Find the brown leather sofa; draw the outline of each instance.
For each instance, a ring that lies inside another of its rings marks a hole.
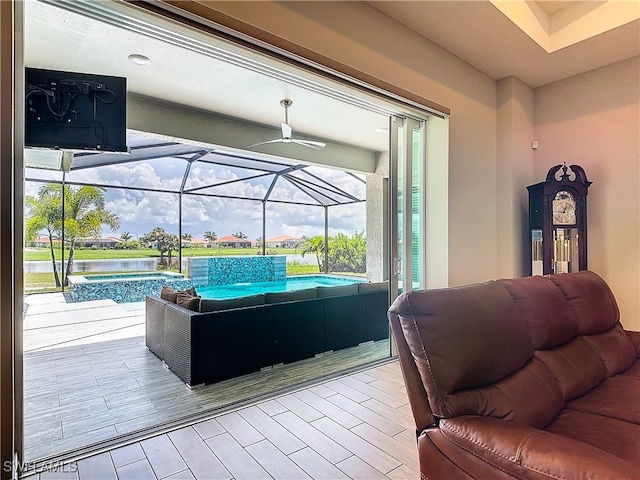
[[[389,317],[418,434],[418,449],[422,478],[435,479],[640,479],[640,333],[623,330],[614,296],[602,278],[589,270],[574,273],[494,281],[455,288],[407,292],[399,296],[389,308]]]

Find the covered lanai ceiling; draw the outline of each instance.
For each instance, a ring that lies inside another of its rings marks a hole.
[[[332,170],[288,160],[256,155],[250,156],[240,151],[235,153],[228,151],[154,137],[140,132],[129,132],[126,139],[131,151],[125,155],[106,153],[76,153],[72,166],[64,181],[70,183],[85,183],[87,179],[83,172],[91,170],[90,184],[107,188],[113,187],[169,193],[196,195],[314,206],[331,206],[362,202],[366,201],[364,176],[338,170]],[[144,164],[152,165],[161,163],[164,169],[178,169],[176,178],[181,178],[180,182],[171,181],[161,185],[147,186],[133,173],[126,175],[127,171],[133,172],[137,166]],[[101,176],[101,170],[117,164],[121,173],[116,176]]]

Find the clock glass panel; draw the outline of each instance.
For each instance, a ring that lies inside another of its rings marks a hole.
[[[553,219],[553,225],[572,225],[576,224],[576,203],[574,197],[570,192],[562,190],[562,191],[557,192],[552,201]]]

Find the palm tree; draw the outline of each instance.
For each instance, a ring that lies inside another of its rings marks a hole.
[[[209,242],[208,246],[210,247],[213,242],[217,239],[217,236],[215,232],[210,231],[206,231],[203,236],[203,238]]]
[[[90,237],[97,238],[101,235],[102,225],[107,225],[113,232],[120,227],[120,220],[115,214],[105,208],[104,195],[105,187],[86,186],[74,187],[50,183],[42,186],[39,190],[39,198],[38,202],[42,203],[41,208],[37,208],[33,211],[36,216],[48,213],[53,216],[48,218],[52,220],[53,232],[64,233],[65,244],[70,249],[63,284],[68,285],[67,277],[73,274],[73,268],[74,254],[76,245],[84,239]],[[53,205],[60,206],[56,213],[50,210]],[[55,261],[52,249],[52,260]],[[57,278],[56,285],[60,286]],[[44,223],[42,228],[47,228]],[[39,221],[34,221],[35,225]]]
[[[61,197],[48,193],[44,193],[38,197],[28,196],[25,197],[25,204],[27,212],[27,217],[25,223],[25,240],[28,242],[34,241],[40,231],[45,230],[48,237],[55,284],[58,289],[61,285],[55,257],[54,243],[55,233],[60,231],[62,206]]]
[[[233,236],[240,239],[246,239],[249,237],[241,231],[239,231],[235,233],[234,232]]]
[[[133,238],[131,234],[128,232],[123,232],[120,237],[120,238],[123,242],[126,249],[126,247],[129,241]]]
[[[325,249],[324,236],[319,235],[312,237],[302,237],[301,254],[304,258],[305,253],[313,253],[316,255],[319,271],[322,272],[321,259],[324,253]]]
[[[185,234],[182,234],[182,239],[185,240],[189,241],[193,238],[191,234],[187,233],[183,233]]]

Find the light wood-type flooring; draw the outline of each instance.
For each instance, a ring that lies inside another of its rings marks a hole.
[[[348,375],[328,377],[312,384],[314,377],[355,368],[368,361],[388,357],[389,341],[370,344],[200,388],[190,390],[151,353],[144,348],[144,304],[68,304],[59,296],[29,298],[25,325],[25,461],[46,460],[37,464],[39,469],[52,467],[54,471],[39,474],[43,478],[125,478],[214,478],[418,478],[414,430],[397,361]],[[128,444],[60,467],[55,456],[106,440],[112,445]],[[141,431],[149,438],[139,440]]]
[[[182,427],[69,463],[53,465],[55,470],[39,473],[39,479],[77,479],[81,480],[116,479],[314,479],[420,479],[413,423],[397,361],[385,364],[256,403]]]

